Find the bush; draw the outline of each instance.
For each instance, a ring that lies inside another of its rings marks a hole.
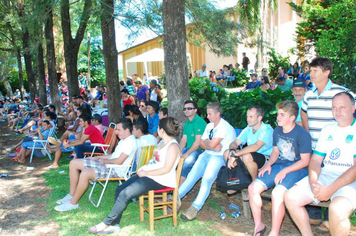
[[[235,81],[234,79],[233,84],[235,87],[239,87],[244,86],[248,83],[250,78],[248,76],[248,72],[242,69],[238,69],[238,70],[235,68],[232,69],[232,75],[236,76],[235,77]]]
[[[276,127],[276,123],[277,113],[276,104],[281,101],[288,100],[294,100],[292,92],[283,92],[278,88],[274,90],[269,89],[266,93],[258,88],[251,92],[237,93],[231,93],[225,98],[221,102],[223,113],[230,124],[236,128],[244,129],[247,125],[246,118],[247,109],[254,105],[259,105],[264,109],[265,113],[263,121],[269,124],[273,127]]]
[[[285,67],[286,71],[287,72],[290,66],[290,61],[289,57],[284,57],[277,53],[276,53],[275,49],[271,48],[270,47],[270,51],[268,52],[268,56],[271,58],[268,60],[269,68],[269,74],[270,78],[276,78],[278,74],[278,68],[281,66]]]

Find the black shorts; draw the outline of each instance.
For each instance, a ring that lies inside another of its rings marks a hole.
[[[252,152],[251,154],[255,163],[257,164],[258,168],[259,169],[263,167],[267,161],[267,157],[264,155],[256,152]]]

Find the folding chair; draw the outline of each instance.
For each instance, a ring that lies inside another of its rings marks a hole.
[[[235,80],[235,76],[227,76],[227,78],[223,80],[225,80],[225,85],[228,86],[228,84],[230,81],[232,86],[233,84],[233,82],[231,82]]]
[[[146,210],[149,214],[149,225],[150,231],[154,231],[154,220],[170,217],[172,217],[173,225],[174,227],[177,226],[177,203],[179,183],[182,168],[184,160],[184,158],[180,158],[177,168],[176,175],[176,188],[167,187],[163,189],[157,190],[152,190],[148,192],[148,195],[143,195],[139,197],[140,215],[140,221],[144,221],[144,213]],[[154,217],[154,210],[163,209],[163,215]],[[173,197],[172,201],[167,201],[167,193],[173,191]],[[172,214],[167,214],[167,207],[172,208]],[[148,197],[148,208],[144,204],[144,199]],[[161,198],[162,200],[161,202],[155,203],[154,200],[156,198]]]
[[[84,157],[90,156],[90,157],[102,155],[106,155],[108,154],[108,150],[114,134],[114,132],[116,128],[116,124],[112,123],[110,123],[109,127],[107,130],[106,136],[104,142],[104,144],[96,143],[92,143],[91,146],[95,146],[94,147],[91,153],[90,152],[86,152],[84,153]],[[101,148],[103,151],[103,153],[99,152],[95,152],[96,148]]]
[[[48,137],[49,139],[49,137],[53,137],[55,134],[56,127],[52,127],[50,130],[49,134],[47,139],[45,140],[37,139],[33,140],[34,143],[32,147],[29,147],[29,149],[32,149],[30,160],[30,163],[32,163],[32,161],[35,149],[36,150],[44,150],[47,155],[48,156],[50,160],[52,160],[51,155],[48,151],[47,149],[47,145],[49,145]],[[41,144],[40,147],[37,147],[36,144],[39,144],[37,143]]]
[[[93,182],[93,186],[89,195],[89,200],[95,207],[99,207],[100,204],[105,191],[109,181],[119,181],[119,185],[121,185],[123,180],[125,181],[131,177],[132,162],[135,156],[134,154],[133,156],[129,162],[129,164],[120,164],[122,165],[114,164],[106,164],[106,167],[110,168],[107,177],[102,179],[99,179]],[[99,199],[97,203],[92,199],[92,195],[97,184],[101,185],[103,188]],[[118,168],[119,172],[120,172],[119,175],[124,177],[112,178],[110,178],[113,168]]]

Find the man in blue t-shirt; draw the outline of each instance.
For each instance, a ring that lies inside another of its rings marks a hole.
[[[159,105],[157,102],[153,101],[149,101],[147,105],[148,121],[148,132],[156,137],[158,136],[158,131],[159,117],[158,115]]]
[[[247,91],[252,91],[257,88],[260,87],[261,83],[261,82],[257,80],[257,76],[258,76],[256,72],[255,74],[254,70],[250,75],[251,79],[251,83],[250,81],[242,91],[245,92],[245,91],[249,92]]]
[[[224,157],[225,161],[229,160],[228,168],[234,168],[237,164],[236,159],[231,157],[232,152],[236,157],[240,157],[246,166],[253,180],[257,177],[258,169],[260,169],[265,165],[271,154],[273,149],[272,143],[273,129],[270,125],[263,122],[264,110],[259,106],[251,106],[247,111],[247,121],[248,125],[234,141],[230,144],[229,149],[224,152]],[[238,151],[238,147],[242,144],[246,144],[248,145],[244,148]],[[227,194],[232,194],[233,192],[229,190]]]
[[[262,234],[266,231],[266,227],[261,218],[261,212],[262,202],[261,193],[276,185],[272,193],[272,227],[270,235],[280,235],[280,228],[285,214],[284,197],[285,193],[297,182],[309,174],[307,168],[309,163],[311,151],[311,135],[303,128],[294,122],[298,114],[298,105],[293,101],[282,101],[275,106],[278,108],[277,119],[278,127],[276,127],[273,133],[273,151],[268,161],[260,171],[257,178],[249,185],[249,195],[250,205],[255,223],[254,234]]]

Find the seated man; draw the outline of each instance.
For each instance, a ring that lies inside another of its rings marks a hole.
[[[255,225],[254,231],[254,235],[262,235],[266,232],[266,227],[263,223],[261,214],[262,202],[261,193],[266,190],[276,185],[272,193],[272,228],[269,235],[274,236],[278,236],[285,213],[284,200],[284,196],[287,190],[293,186],[296,182],[308,175],[307,167],[309,163],[311,150],[311,138],[309,133],[302,127],[296,124],[295,120],[298,114],[298,105],[293,101],[282,101],[275,106],[278,108],[277,121],[278,125],[273,132],[273,150],[269,159],[265,166],[261,169],[257,178],[248,186],[249,194],[249,199]]]
[[[207,124],[204,119],[200,117],[197,113],[197,102],[188,100],[184,102],[183,113],[188,118],[184,125],[183,130],[183,135],[180,142],[180,146],[182,149],[182,156],[185,160],[183,164],[180,181],[180,186],[185,180],[202,151],[200,147],[200,141],[205,129]]]
[[[92,117],[91,124],[95,126],[100,132],[103,136],[104,130],[104,128],[101,123],[102,123],[102,117],[98,114],[94,114]]]
[[[147,105],[148,121],[148,132],[156,137],[158,136],[157,129],[158,129],[159,119],[158,113],[159,109],[159,105],[158,103],[154,101],[150,101]]]
[[[356,140],[354,136],[356,132],[355,118],[353,116],[355,109],[355,100],[348,92],[342,92],[335,95],[332,101],[332,113],[337,122],[326,125],[321,132],[309,165],[309,176],[296,183],[296,185],[288,191],[285,197],[285,202],[290,214],[300,231],[302,235],[313,235],[309,221],[309,216],[304,206],[313,202],[317,204],[321,201],[326,201],[331,200],[329,208],[329,227],[331,235],[337,235],[339,236],[348,235],[350,230],[350,222],[349,217],[356,208]]]
[[[289,79],[285,79],[284,77],[278,76],[276,80],[276,84],[278,84],[278,88],[281,88],[279,89],[285,92],[291,91],[293,85],[293,81]]]
[[[257,79],[257,75],[258,77],[257,73],[254,72],[250,74],[251,80],[242,91],[243,92],[248,91],[246,92],[251,91],[252,91],[257,88],[261,86],[261,81],[258,81]]]
[[[229,144],[237,137],[234,129],[228,122],[221,118],[221,107],[219,103],[211,103],[207,105],[207,116],[210,122],[206,127],[200,141],[200,147],[205,150],[198,158],[198,159],[189,173],[187,178],[179,188],[179,198],[184,197],[194,186],[199,179],[202,178],[201,184],[198,196],[189,208],[185,212],[181,214],[181,218],[188,220],[192,220],[196,218],[198,212],[203,206],[205,201],[208,197],[211,187],[214,182],[221,167],[225,165],[223,154],[226,149],[228,149]]]
[[[229,160],[228,168],[234,168],[237,164],[236,159],[231,157],[232,152],[236,157],[240,157],[244,163],[252,178],[254,180],[257,176],[258,169],[260,169],[265,165],[269,158],[272,152],[273,148],[272,142],[273,138],[273,128],[268,124],[263,123],[264,110],[259,106],[251,106],[247,111],[247,121],[248,125],[235,140],[230,144],[229,149],[224,152],[224,157],[225,161]],[[245,144],[249,145],[239,151],[238,148],[241,144]],[[233,190],[231,190],[227,193],[230,194],[237,192]]]
[[[125,118],[120,120],[117,126],[119,143],[111,155],[100,156],[83,159],[75,159],[70,162],[69,170],[70,172],[70,192],[63,198],[57,201],[56,203],[61,205],[55,207],[55,211],[67,211],[79,208],[78,202],[86,190],[90,180],[95,180],[105,178],[109,172],[109,168],[105,164],[129,164],[135,154],[137,147],[136,140],[132,134],[132,124],[131,120]],[[121,174],[120,167],[112,169],[110,178],[116,178],[123,177]]]
[[[104,139],[99,130],[89,123],[91,123],[91,116],[87,114],[82,114],[80,117],[80,124],[82,128],[85,128],[83,136],[79,139],[74,140],[62,143],[57,149],[55,153],[55,159],[52,165],[48,167],[48,169],[59,168],[59,160],[63,152],[69,152],[76,151],[77,158],[83,158],[85,152],[92,152],[94,147],[90,144],[95,143],[104,144]],[[96,152],[102,152],[102,150],[97,147]],[[85,142],[90,139],[90,143],[89,143]]]

